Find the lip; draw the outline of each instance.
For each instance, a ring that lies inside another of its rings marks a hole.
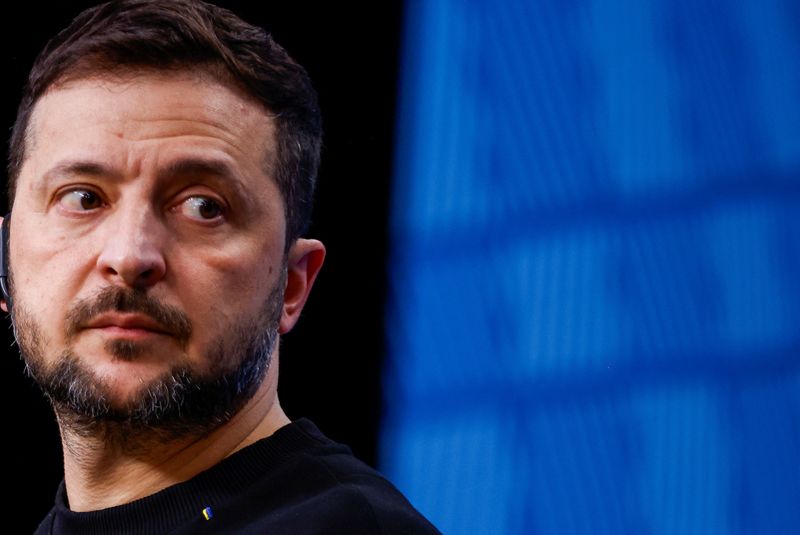
[[[86,325],[86,329],[97,329],[109,334],[137,336],[144,336],[150,334],[173,335],[169,331],[165,329],[157,322],[148,316],[136,314],[105,313],[95,318]]]

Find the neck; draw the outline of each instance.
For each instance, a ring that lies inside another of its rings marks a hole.
[[[64,461],[64,474],[70,509],[77,512],[92,511],[120,505],[148,496],[177,483],[184,481],[213,466],[229,455],[269,435],[290,422],[280,406],[277,396],[277,358],[254,396],[228,421],[206,435],[179,438],[161,442],[158,436],[147,442],[147,448],[137,448],[136,453],[117,447],[99,435],[85,436],[72,432],[60,422]]]

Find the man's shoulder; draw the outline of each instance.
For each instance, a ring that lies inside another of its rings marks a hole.
[[[342,511],[351,511],[363,514],[365,519],[374,520],[382,533],[409,532],[410,527],[423,528],[427,523],[399,490],[379,472],[349,453],[331,453],[309,459],[310,465],[314,465],[330,480],[320,490],[317,502],[335,501],[342,507]],[[408,528],[404,530],[397,529],[401,526]],[[430,532],[435,532],[430,525]]]
[[[303,532],[312,532],[317,529],[326,533],[438,533],[435,529],[382,474],[354,456],[348,447],[330,440],[309,420],[300,420],[292,424],[295,430],[303,433],[309,441],[285,458],[283,463],[276,467],[271,476],[260,480],[253,488],[254,498],[264,504],[270,504],[264,511],[271,524]]]
[[[354,457],[348,447],[328,439],[308,420],[299,420],[280,429],[274,434],[240,450],[209,469],[188,480],[136,501],[112,508],[84,513],[69,511],[63,480],[57,492],[55,506],[41,524],[36,533],[69,534],[139,533],[143,532],[181,534],[226,533],[246,534],[277,533],[374,534],[439,533],[395,487],[377,471]]]

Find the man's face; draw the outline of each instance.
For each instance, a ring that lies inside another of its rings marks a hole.
[[[19,178],[11,222],[10,265],[12,272],[15,325],[23,354],[36,379],[57,383],[65,375],[87,391],[80,393],[90,405],[102,400],[105,412],[120,420],[161,392],[160,404],[189,390],[206,388],[210,395],[234,398],[253,394],[245,384],[225,393],[214,380],[226,375],[225,384],[246,361],[250,376],[261,378],[275,339],[283,302],[285,220],[280,192],[264,166],[274,152],[274,123],[263,108],[225,85],[186,74],[150,75],[124,80],[83,79],[51,90],[37,103],[30,126],[27,157]],[[49,385],[67,391],[75,385]]]

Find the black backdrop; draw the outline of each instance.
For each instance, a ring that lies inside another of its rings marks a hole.
[[[310,417],[332,438],[350,444],[357,456],[374,465],[376,458],[376,434],[381,412],[380,369],[384,346],[383,307],[385,288],[386,229],[402,9],[401,2],[339,3],[226,1],[217,3],[234,11],[246,20],[264,27],[308,70],[319,93],[326,135],[314,219],[309,236],[323,240],[329,252],[299,325],[281,341],[280,401],[291,418]],[[4,335],[2,404],[6,415],[3,434],[4,454],[11,464],[6,473],[10,500],[5,506],[24,531],[32,531],[52,503],[55,488],[63,473],[58,432],[51,411],[34,385],[22,373],[23,367],[12,341],[9,321],[5,319]],[[80,10],[96,2],[31,2],[11,4],[3,9],[2,28],[4,70],[3,105],[4,143],[15,116],[21,87],[34,58],[49,37],[65,26]],[[9,477],[14,469],[22,470],[22,477]]]

